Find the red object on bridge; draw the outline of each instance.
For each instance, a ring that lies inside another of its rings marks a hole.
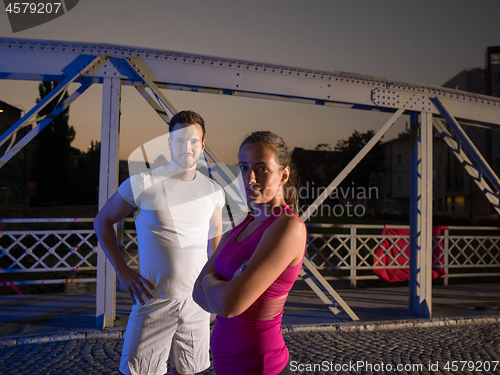
[[[380,268],[386,266],[409,265],[409,256],[410,248],[409,244],[410,228],[391,228],[391,226],[385,225],[383,230],[382,235],[386,237],[378,248],[374,252],[374,274],[380,278],[389,282],[405,281],[409,280],[409,268]],[[443,240],[435,240],[435,237],[442,236],[447,227],[445,226],[434,226],[432,232],[433,239],[432,243],[433,249],[432,278],[439,278],[446,274],[444,267]]]

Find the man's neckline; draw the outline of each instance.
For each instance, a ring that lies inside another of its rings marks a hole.
[[[167,165],[165,165],[164,168],[166,172],[170,178],[176,181],[188,183],[197,180],[198,176],[198,172],[195,168],[194,173],[194,178],[190,180],[185,180],[177,178],[168,170]]]

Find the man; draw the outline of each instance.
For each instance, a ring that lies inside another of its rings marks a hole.
[[[173,374],[193,374],[209,367],[209,315],[191,299],[194,283],[207,259],[207,240],[209,256],[213,253],[220,239],[222,231],[222,209],[225,200],[222,188],[209,178],[196,171],[196,166],[205,146],[205,128],[203,119],[193,111],[182,111],[175,115],[170,122],[168,146],[171,152],[171,160],[169,164],[132,177],[123,182],[95,218],[94,227],[100,243],[115,269],[119,282],[128,292],[134,304],[126,331],[119,372],[127,375],[166,374],[169,355]],[[139,209],[136,218],[140,263],[140,275],[128,267],[120,252],[113,224],[123,219],[136,207]]]

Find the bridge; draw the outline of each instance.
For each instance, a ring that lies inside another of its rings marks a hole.
[[[482,127],[500,131],[500,99],[441,87],[397,81],[358,74],[320,71],[192,54],[116,45],[10,38],[0,38],[0,79],[46,81],[55,81],[61,83],[0,137],[0,147],[6,145],[4,154],[0,156],[0,168],[4,165],[59,114],[76,100],[92,85],[102,85],[101,160],[99,194],[99,209],[117,189],[119,123],[121,89],[123,85],[134,86],[158,115],[167,122],[176,111],[165,95],[165,90],[179,90],[275,100],[391,113],[391,117],[347,166],[331,183],[301,217],[305,222],[328,196],[402,115],[409,116],[412,129],[410,210],[410,275],[409,310],[426,317],[432,316],[432,140],[433,128],[439,133],[493,206],[500,213],[500,180],[463,129],[463,125]],[[99,325],[103,327],[112,325],[115,314],[115,271],[99,247],[98,256],[96,316]],[[332,297],[353,320],[358,318],[306,257],[302,274],[308,283],[326,303]],[[38,113],[54,99],[59,100],[56,108],[47,116],[38,118]],[[220,173],[230,175],[214,152],[207,146],[208,158],[220,165]],[[24,127],[32,127],[27,134],[17,139],[17,132]],[[67,93],[71,83],[80,84],[73,92]],[[316,283],[322,286],[331,296],[325,295]]]

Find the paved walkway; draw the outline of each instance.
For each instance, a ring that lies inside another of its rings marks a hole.
[[[407,288],[388,288],[338,291],[359,317],[361,321],[353,322],[344,315],[333,316],[310,290],[293,289],[286,304],[283,325],[284,334],[293,362],[293,369],[300,374],[323,374],[346,373],[373,374],[500,374],[500,287],[497,283],[446,287],[435,287],[433,291],[433,319],[421,319],[407,311]],[[118,292],[117,301],[118,327],[102,330],[94,327],[95,295],[66,295],[0,296],[0,374],[116,374],[123,342],[123,332],[130,306],[127,295]],[[203,374],[215,374],[211,367]]]
[[[334,331],[288,333],[284,336],[292,358],[291,368],[300,374],[334,374],[338,373],[383,374],[500,374],[500,320],[494,323],[470,323],[466,325],[440,326],[359,332],[355,331],[342,332]],[[20,345],[0,348],[0,373],[5,375],[30,374],[70,374],[74,375],[87,374],[119,374],[117,369],[124,339],[101,339],[72,340]],[[215,374],[212,367],[202,374]]]

